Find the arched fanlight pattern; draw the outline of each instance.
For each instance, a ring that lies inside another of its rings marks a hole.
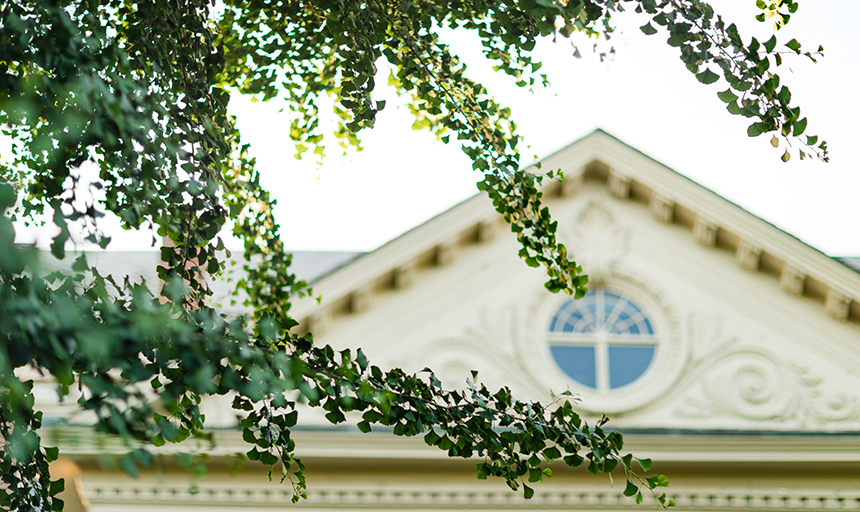
[[[549,323],[547,338],[553,358],[563,372],[579,384],[598,391],[608,391],[617,389],[632,383],[644,374],[654,358],[658,342],[658,337],[653,324],[642,309],[630,296],[601,289],[591,291],[579,300],[569,300],[561,305]]]

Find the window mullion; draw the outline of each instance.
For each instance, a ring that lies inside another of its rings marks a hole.
[[[608,345],[604,337],[600,336],[597,341],[595,350],[596,364],[596,382],[598,391],[607,391],[610,389],[609,384],[609,366]]]
[[[574,381],[584,385],[600,393],[612,391],[611,383],[615,382],[616,388],[625,386],[636,380],[651,363],[654,352],[659,342],[644,311],[629,297],[598,289],[578,301],[569,300],[560,307],[551,321],[545,338],[551,347],[552,356],[560,368]],[[590,370],[581,365],[591,363],[595,366]],[[610,362],[610,351],[617,360]],[[638,354],[649,354],[647,360]],[[613,376],[612,369],[618,374]]]

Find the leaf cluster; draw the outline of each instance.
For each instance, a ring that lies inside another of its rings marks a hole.
[[[794,38],[780,46],[775,34],[762,44],[755,37],[745,44],[736,26],[725,22],[708,3],[697,0],[650,1],[639,2],[635,10],[648,14],[651,20],[640,28],[643,32],[650,35],[658,32],[654,25],[663,26],[669,35],[668,44],[679,49],[681,60],[702,84],[712,84],[723,78],[729,87],[718,94],[719,99],[727,104],[727,112],[755,120],[746,130],[750,137],[772,133],[775,148],[781,138],[787,145],[782,157],[782,161],[788,161],[791,154],[789,148],[795,144],[799,146],[797,153],[801,160],[810,155],[828,162],[827,144],[814,135],[804,135],[808,121],[800,113],[800,107],[791,106],[791,90],[781,80],[775,69],[783,64],[783,55],[803,55],[812,60],[823,54],[822,46],[815,52],[802,52],[800,43]],[[776,30],[789,21],[789,14],[778,14],[782,7],[793,13],[798,9],[797,2],[779,0],[766,5],[764,1],[758,0],[758,6],[783,21],[777,21]]]
[[[153,450],[167,443],[180,443],[191,437],[210,441],[199,406],[204,395],[235,395],[231,406],[243,416],[240,422],[243,439],[251,446],[246,457],[272,467],[279,464],[295,489],[294,500],[305,495],[304,467],[296,455],[291,430],[299,421],[294,396],[326,411],[326,418],[333,423],[344,423],[349,415],[359,414],[358,428],[365,432],[384,425],[400,436],[422,435],[427,443],[457,457],[483,457],[478,466],[478,477],[499,476],[515,491],[522,485],[526,498],[534,493],[527,484],[552,474],[541,465],[560,459],[573,468],[587,462],[589,473],[612,472],[622,459],[622,434],[583,422],[566,399],[545,407],[515,400],[506,387],[493,394],[484,386],[470,382],[470,392],[446,391],[428,368],[425,375],[409,375],[397,369],[386,372],[370,364],[363,353],[315,345],[311,335],[296,336],[271,317],[264,317],[249,330],[241,318],[230,322],[208,307],[186,308],[180,300],[188,292],[178,277],[166,287],[167,303],[160,303],[142,283],[118,283],[89,266],[83,256],[76,261],[72,276],[49,275],[44,279],[26,269],[30,255],[19,249],[0,253],[0,328],[4,334],[0,348],[0,422],[4,443],[0,452],[1,477],[10,491],[0,497],[10,510],[55,508],[62,485],[48,481],[47,463],[57,457],[56,449],[42,447],[38,436],[41,414],[35,410],[32,381],[21,382],[14,372],[24,367],[55,377],[61,399],[78,389],[78,405],[98,418],[96,429],[127,441],[130,452],[120,463],[126,471],[135,476],[138,466],[152,464]],[[4,243],[10,244],[14,233],[7,218],[0,218]],[[15,198],[10,186],[0,187],[4,197]],[[109,282],[114,294],[101,285]]]
[[[132,474],[152,460],[153,447],[207,436],[199,406],[203,396],[234,393],[244,439],[252,446],[246,456],[271,466],[279,463],[300,497],[306,484],[290,433],[298,420],[293,395],[323,409],[334,424],[356,415],[362,431],[385,425],[397,435],[418,435],[453,456],[482,457],[478,477],[498,476],[531,497],[531,484],[551,474],[545,464],[553,460],[607,474],[622,464],[631,485],[656,489],[664,480],[637,479],[628,456],[621,457],[622,435],[584,424],[566,401],[547,406],[515,401],[506,388],[493,393],[475,383],[467,393],[443,390],[432,373],[418,376],[372,367],[363,355],[314,346],[311,335],[297,335],[288,311],[293,297],[310,291],[292,274],[273,211],[274,204],[226,107],[233,91],[284,103],[295,115],[287,133],[299,153],[325,154],[321,97],[332,97],[340,145],[360,148],[361,131],[372,126],[385,104],[374,100],[379,68],[389,68],[388,84],[406,99],[417,129],[428,129],[443,141],[457,140],[483,178],[480,185],[518,238],[526,265],[545,268],[547,290],[583,296],[588,279],[556,237],[557,225],[542,202],[543,178],[520,169],[520,140],[510,110],[499,104],[484,86],[468,78],[465,66],[437,36],[439,26],[469,30],[479,36],[486,58],[523,88],[547,82],[531,52],[539,38],[580,33],[596,39],[611,37],[613,13],[629,5],[651,19],[641,30],[652,34],[664,27],[686,66],[704,84],[725,78],[730,88],[718,95],[732,113],[755,119],[749,134],[773,133],[790,142],[804,134],[807,122],[770,66],[780,66],[783,53],[815,57],[792,39],[778,52],[776,39],[744,45],[738,32],[701,0],[358,1],[246,2],[226,0],[215,7],[206,0],[11,0],[0,4],[0,130],[13,141],[11,161],[0,168],[0,376],[0,477],[6,486],[0,504],[11,511],[59,509],[61,483],[51,482],[47,465],[58,453],[42,445],[31,381],[16,377],[25,366],[56,380],[59,394],[96,416],[98,429],[127,441],[130,452],[121,465]],[[12,218],[32,219],[49,208],[58,231],[50,249],[61,259],[74,222],[83,227],[87,239],[106,247],[110,242],[97,221],[106,211],[117,215],[126,229],[149,226],[166,241],[157,275],[163,284],[157,298],[141,283],[104,277],[83,258],[75,261],[71,274],[42,276],[27,249],[13,249]],[[253,312],[248,318],[225,318],[207,305],[206,276],[222,272],[228,254],[218,233],[230,222],[244,245],[246,278],[237,282]],[[812,135],[802,142],[808,153],[827,160],[826,144]],[[776,1],[773,8],[785,22],[797,3]]]

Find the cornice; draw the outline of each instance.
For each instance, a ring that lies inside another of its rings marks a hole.
[[[596,132],[591,135],[600,148],[597,152],[600,160],[612,169],[642,184],[653,193],[672,196],[675,202],[694,212],[697,216],[716,221],[718,228],[729,232],[742,240],[749,240],[764,251],[790,265],[804,269],[807,275],[843,292],[855,300],[860,299],[860,275],[846,266],[834,261],[819,251],[697,183],[647,157],[632,148],[603,132]]]
[[[831,434],[807,434],[771,432],[738,432],[662,431],[639,433],[634,431],[625,433],[625,449],[661,462],[682,463],[742,463],[746,462],[788,464],[860,462],[860,447],[854,432]],[[397,437],[386,431],[364,434],[352,429],[323,428],[312,430],[293,429],[292,436],[296,443],[297,455],[307,460],[368,461],[437,461],[456,465],[461,463],[472,464],[469,460],[448,457],[446,452],[425,445],[422,437]],[[45,442],[59,447],[64,456],[77,458],[109,454],[124,455],[131,448],[115,437],[93,432],[90,427],[47,427],[44,431]],[[213,457],[223,457],[247,450],[247,444],[242,439],[240,430],[213,430],[214,444],[187,442],[180,445],[167,445],[155,451],[162,454],[203,451]]]
[[[379,288],[380,280],[392,273],[391,288],[395,285],[393,274],[400,269],[404,273],[419,270],[423,263],[429,266],[443,266],[454,258],[454,250],[457,245],[487,241],[487,233],[492,232],[492,225],[501,221],[485,194],[478,194],[402,235],[370,253],[363,255],[341,269],[322,278],[313,285],[315,295],[323,295],[327,304],[331,304],[365,287]],[[293,313],[296,318],[304,320],[319,307],[313,298],[305,298],[294,303]]]
[[[474,459],[451,459],[443,451],[425,446],[421,438],[395,438],[388,432],[366,434],[350,431],[329,429],[313,431],[293,431],[298,454],[313,473],[307,499],[290,506],[299,508],[450,509],[560,509],[641,510],[633,500],[622,496],[620,487],[608,487],[606,480],[561,468],[555,478],[537,486],[534,499],[526,500],[497,481],[483,482],[473,478]],[[630,432],[625,435],[625,449],[660,462],[659,471],[679,476],[679,481],[666,490],[681,510],[778,509],[860,509],[860,489],[802,487],[807,476],[822,468],[837,472],[844,480],[857,473],[860,450],[853,435],[789,435],[773,433]],[[102,465],[107,453],[123,454],[109,449],[104,441],[94,442],[98,436],[82,429],[77,434],[77,446],[70,444],[69,431],[45,439],[58,443],[62,453],[83,467],[85,494],[92,507],[158,505],[231,507],[239,510],[288,506],[293,493],[289,483],[266,482],[259,467],[246,467],[247,473],[228,478],[224,472],[213,472],[192,485],[192,477],[145,475],[138,479],[118,478],[116,474],[87,470]],[[244,449],[239,431],[216,431],[216,445],[205,450],[214,463]],[[771,485],[773,480],[744,479],[736,476],[745,472],[775,476],[788,490]],[[404,478],[381,481],[365,479],[367,473],[382,470]],[[691,470],[696,476],[693,481],[679,482]]]
[[[540,509],[643,510],[633,499],[623,496],[619,490],[606,487],[603,481],[593,487],[563,487],[538,484],[534,497],[526,501],[520,493],[475,482],[470,486],[457,485],[456,490],[442,483],[437,489],[423,486],[328,485],[313,485],[307,492],[309,498],[291,506],[296,508],[427,509],[510,509],[527,510]],[[255,485],[230,482],[202,483],[192,488],[186,483],[146,482],[132,481],[91,487],[87,492],[87,500],[95,506],[132,504],[203,505],[223,507],[262,508],[287,506],[292,498],[292,490],[288,484]],[[860,490],[843,491],[826,489],[795,490],[775,489],[763,490],[734,486],[730,487],[669,487],[667,495],[676,502],[679,510],[712,510],[753,509],[860,510]]]
[[[752,272],[775,275],[774,285],[791,295],[806,295],[816,300],[831,318],[843,322],[850,320],[860,323],[860,274],[845,266],[713,192],[665,166],[602,131],[598,130],[542,160],[542,170],[561,169],[565,174],[565,186],[550,182],[544,190],[548,205],[575,194],[584,178],[602,180],[617,198],[642,203],[660,223],[685,226],[700,244],[720,250],[736,251],[736,263]],[[502,228],[503,222],[484,194],[478,194],[315,283],[314,292],[324,298],[320,304],[310,298],[301,299],[294,305],[293,314],[300,322],[300,328],[314,330],[319,334],[340,314],[356,314],[371,308],[373,294],[386,293],[409,285],[416,274],[457,260],[457,248],[486,242],[493,231]]]

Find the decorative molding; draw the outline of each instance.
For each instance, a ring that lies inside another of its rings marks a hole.
[[[569,176],[570,175],[565,175],[562,184],[561,182],[560,193],[561,197],[568,197],[574,195],[581,188],[583,181],[583,172],[578,172]]]
[[[402,289],[411,285],[414,281],[416,270],[416,265],[415,260],[410,260],[405,263],[395,268],[393,278],[393,284],[396,289]]]
[[[628,177],[620,174],[613,170],[609,173],[608,183],[611,193],[615,196],[619,198],[625,199],[629,198],[630,194],[632,180]]]
[[[780,278],[780,285],[783,290],[790,295],[799,296],[803,294],[806,275],[803,271],[796,267],[787,263],[786,263],[782,271]]]
[[[738,246],[736,254],[736,262],[743,268],[750,271],[757,271],[759,267],[762,249],[750,241],[744,239]]]
[[[696,381],[700,383],[674,412],[681,417],[702,419],[720,416],[736,417],[754,421],[794,422],[802,426],[812,423],[819,425],[860,420],[860,408],[857,397],[840,390],[834,392],[823,387],[824,378],[814,375],[810,368],[790,362],[761,347],[739,344],[736,336],[724,337],[721,332],[721,321],[715,325],[706,318],[697,322],[698,328],[690,327],[694,331],[702,331],[699,336],[722,338],[722,342],[711,340],[707,351],[697,354],[696,360],[690,361],[687,373],[687,385],[679,384],[679,389],[691,388],[690,383]]]
[[[442,485],[429,489],[425,487],[324,486],[312,486],[307,492],[308,498],[290,507],[303,508],[463,509],[617,509],[640,510],[642,506],[620,492],[610,488],[557,487],[537,487],[532,500],[524,500],[521,494],[507,489],[475,485],[464,488],[447,489]],[[294,495],[289,485],[274,483],[266,487],[223,482],[202,484],[192,487],[188,484],[124,482],[89,489],[86,498],[94,505],[144,504],[209,505],[241,505],[245,507],[259,507],[286,506]],[[860,491],[842,489],[786,490],[781,488],[751,489],[747,487],[728,488],[672,487],[667,490],[668,497],[676,502],[678,509],[715,510],[731,509],[782,510],[860,510]]]
[[[424,352],[413,357],[432,368],[445,387],[466,390],[466,379],[470,377],[470,370],[479,370],[478,382],[482,382],[491,388],[510,386],[522,390],[529,389],[537,396],[545,396],[546,389],[536,381],[521,356],[522,335],[520,331],[520,314],[515,304],[510,304],[499,309],[480,308],[475,316],[477,321],[462,331],[462,335],[442,338],[426,345]]]
[[[709,247],[714,247],[716,243],[716,238],[718,227],[718,223],[699,214],[696,219],[693,231],[694,239],[700,244]]]
[[[322,307],[312,314],[309,319],[309,331],[314,333],[316,335],[320,335],[328,331],[332,323],[332,315],[329,307]]]
[[[576,248],[573,255],[578,264],[588,269],[591,283],[598,284],[606,277],[612,267],[629,252],[629,244],[631,233],[629,228],[619,225],[611,211],[601,201],[593,200],[588,203],[577,216],[575,222],[571,222],[568,231],[571,242],[568,247]]]
[[[650,209],[653,215],[659,220],[666,223],[670,223],[673,222],[675,201],[668,196],[653,190],[650,205]]]
[[[780,263],[787,263],[789,259],[828,288],[839,288],[838,296],[860,297],[860,280],[855,272],[834,261],[695,183],[673,172],[668,168],[603,132],[597,131],[544,159],[542,165],[552,168],[577,169],[562,184],[561,197],[573,193],[582,181],[582,170],[595,161],[611,169],[607,184],[613,195],[628,198],[633,179],[648,192],[669,197],[695,214],[694,237],[702,245],[715,247],[718,229],[724,229],[741,239],[752,241],[773,256]],[[406,260],[425,257],[429,254],[437,261],[445,262],[447,257],[438,258],[437,247],[447,240],[457,241],[474,229],[475,224],[494,215],[485,195],[479,194],[373,252],[315,283],[314,290],[328,299],[337,300],[345,298],[370,277],[376,279],[389,273]],[[293,311],[297,319],[307,320],[319,307],[310,296],[296,300]],[[789,274],[782,285],[788,293],[798,293],[798,277]],[[837,319],[846,317],[845,305],[836,300],[833,304]],[[665,215],[665,205],[653,205]]]
[[[606,289],[631,296],[646,313],[657,334],[659,346],[651,363],[643,375],[620,392],[601,392],[576,383],[559,368],[551,354],[547,340],[549,321],[568,297],[548,295],[542,287],[535,286],[529,306],[524,316],[523,339],[517,349],[516,357],[526,369],[526,373],[544,390],[544,397],[551,391],[569,389],[582,400],[574,408],[585,413],[602,414],[627,414],[650,406],[660,401],[675,389],[686,368],[690,346],[682,332],[682,325],[675,310],[675,303],[664,289],[664,283],[648,278],[642,270],[620,261],[613,266],[602,284]]]
[[[477,240],[479,243],[483,243],[487,242],[492,239],[495,234],[496,226],[494,222],[487,220],[477,223]]]
[[[435,263],[438,266],[444,266],[452,262],[454,258],[454,254],[456,250],[456,244],[452,241],[451,241],[438,244],[436,248]]]
[[[828,293],[825,304],[825,309],[830,316],[840,321],[846,321],[848,317],[851,298],[846,294],[831,288]]]
[[[352,292],[350,295],[350,311],[354,313],[359,313],[365,311],[371,307],[373,298],[373,287],[372,283],[368,283]]]

